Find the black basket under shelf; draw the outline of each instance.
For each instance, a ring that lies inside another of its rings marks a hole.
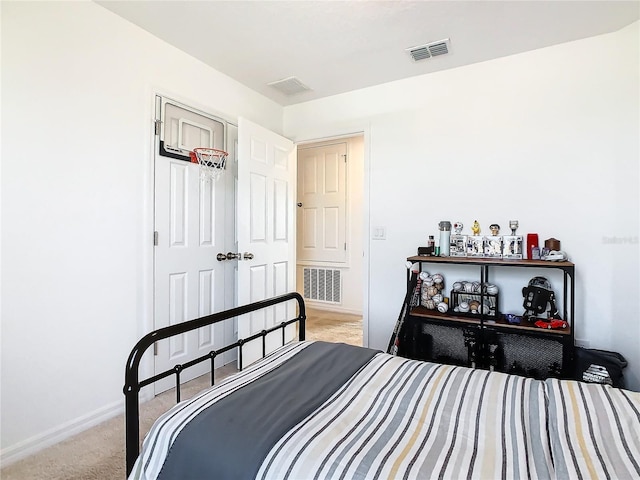
[[[494,320],[500,318],[499,307],[499,294],[477,293],[472,293],[460,291],[451,291],[450,296],[450,306],[448,313],[452,315],[480,319],[484,312],[484,319]],[[469,304],[474,301],[478,302],[481,305],[488,305],[488,310],[483,312],[479,309],[475,311],[471,311],[465,312],[455,311],[455,307],[459,307],[460,303],[465,302]]]

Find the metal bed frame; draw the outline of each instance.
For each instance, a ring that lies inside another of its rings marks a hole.
[[[126,472],[128,477],[139,454],[140,445],[139,430],[139,395],[141,388],[174,374],[176,378],[176,402],[180,402],[180,373],[185,369],[209,360],[211,364],[211,385],[214,385],[214,362],[217,356],[237,347],[240,368],[242,369],[242,357],[243,345],[248,342],[262,338],[262,357],[266,357],[266,336],[270,333],[281,329],[282,333],[282,344],[285,344],[285,329],[289,324],[300,322],[298,341],[305,341],[305,331],[306,311],[304,301],[301,295],[296,292],[292,292],[265,300],[238,307],[196,319],[156,330],[146,335],[139,340],[132,350],[127,361],[125,373],[125,384],[123,390],[125,397]],[[223,321],[291,300],[296,300],[298,304],[298,317],[283,321],[279,324],[216,350],[212,350],[207,354],[183,364],[178,364],[170,369],[139,381],[139,365],[146,350],[160,340]]]

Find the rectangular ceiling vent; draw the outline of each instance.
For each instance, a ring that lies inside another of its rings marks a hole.
[[[284,79],[268,83],[268,85],[278,90],[282,93],[288,96],[298,94],[307,91],[312,90],[297,78],[293,76]]]
[[[411,47],[405,50],[410,54],[414,61],[418,61],[445,54],[449,53],[449,39],[445,39],[436,42],[432,42],[428,44]]]

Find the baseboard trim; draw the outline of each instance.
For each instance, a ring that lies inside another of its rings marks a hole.
[[[116,416],[124,413],[124,402],[120,400],[82,416],[27,439],[5,448],[0,451],[0,464],[4,467],[16,462],[67,439]]]
[[[305,299],[305,305],[310,308],[318,310],[328,311],[338,313],[357,315],[362,316],[362,311],[352,309],[348,309],[331,305],[323,302],[315,302],[311,300]]]

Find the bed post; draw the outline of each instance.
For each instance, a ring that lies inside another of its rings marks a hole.
[[[132,470],[138,455],[139,429],[139,421],[125,421],[126,461],[126,471],[128,476]],[[130,391],[125,391],[125,417],[139,419],[139,391],[134,391],[130,387]]]
[[[131,352],[127,361],[125,376],[125,384],[123,390],[125,397],[125,432],[126,464],[126,473],[128,477],[132,470],[139,453],[139,394],[141,386],[139,380],[139,366],[142,356],[149,346],[154,344],[156,337],[156,332],[152,332],[141,339],[135,346]]]

